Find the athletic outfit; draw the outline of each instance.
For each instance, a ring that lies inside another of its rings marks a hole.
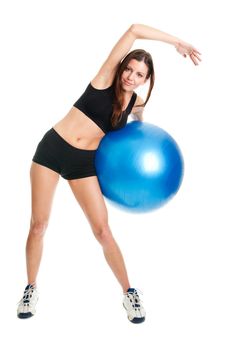
[[[95,162],[94,163],[96,150],[87,150],[76,148],[63,139],[52,127],[46,133],[38,145],[34,156],[33,161],[49,168],[60,174],[64,179],[76,179],[96,175]],[[126,125],[128,116],[133,108],[137,96],[134,91],[126,110],[122,114],[116,127],[112,127],[111,118],[113,110],[114,90],[113,86],[102,90],[94,88],[90,83],[79,99],[75,102],[73,106],[79,109],[88,117],[95,122],[98,126],[105,134],[110,131],[118,130]],[[133,288],[129,288],[124,294],[123,305],[127,312],[128,319],[134,323],[142,323],[145,319],[145,312],[141,303],[137,290]],[[19,318],[28,318],[34,315],[36,311],[35,308],[38,298],[38,292],[36,286],[28,285],[25,289],[23,297],[19,303],[17,314]]]
[[[96,150],[87,150],[76,148],[63,139],[53,128],[49,129],[38,144],[36,151],[32,160],[37,163],[45,166],[57,172],[64,178],[68,180],[81,178],[96,175],[95,162],[95,158]],[[123,111],[122,115],[116,127],[114,128],[111,123],[111,118],[113,109],[114,93],[114,89],[113,85],[108,88],[100,90],[93,87],[90,83],[79,99],[72,105],[77,108],[98,125],[98,126],[105,134],[110,131],[118,130],[126,125],[128,116],[133,108],[137,96],[134,91],[132,97],[125,111]]]

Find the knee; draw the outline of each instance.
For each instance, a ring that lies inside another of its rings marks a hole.
[[[30,227],[30,235],[34,236],[35,238],[39,238],[43,237],[48,225],[48,220],[31,220]]]
[[[111,231],[109,226],[108,223],[104,222],[106,223],[101,223],[93,227],[92,226],[92,230],[96,238],[102,246],[109,242],[112,237]]]

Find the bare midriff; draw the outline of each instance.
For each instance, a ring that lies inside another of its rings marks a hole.
[[[80,149],[93,150],[97,149],[102,138],[104,137],[105,133],[100,129],[98,125],[94,122],[81,111],[77,107],[72,107],[65,117],[53,126],[54,130],[67,142],[73,146]]]

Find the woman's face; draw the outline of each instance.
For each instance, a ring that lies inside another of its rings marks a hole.
[[[142,61],[140,62],[134,59],[131,59],[124,71],[123,72],[121,77],[121,81],[122,87],[124,91],[132,91],[138,87],[138,86],[142,85],[147,81],[146,77],[148,73],[148,66]]]

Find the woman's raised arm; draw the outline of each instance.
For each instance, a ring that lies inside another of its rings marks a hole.
[[[137,39],[145,39],[156,40],[168,43],[174,45],[178,53],[179,53],[185,57],[189,56],[195,65],[198,65],[198,61],[201,61],[200,57],[198,56],[202,54],[194,47],[190,44],[184,41],[179,38],[166,33],[154,28],[141,24],[136,24],[132,26],[132,31]]]
[[[176,37],[149,26],[141,24],[132,24],[128,29],[121,37],[115,45],[111,51],[109,55],[101,67],[98,73],[92,81],[92,85],[97,88],[100,89],[106,88],[112,84],[116,71],[117,67],[120,62],[128,53],[132,47],[136,39],[144,39],[162,41],[174,45],[176,49],[179,53],[185,57],[188,55],[196,66],[201,59],[199,58],[200,52],[191,45]]]
[[[93,86],[100,89],[105,88],[111,85],[113,81],[116,71],[117,67],[120,62],[126,55],[130,50],[136,38],[133,28],[134,25],[131,25],[128,30],[124,33],[115,45],[111,51],[109,55],[101,67],[98,73],[92,81]]]

